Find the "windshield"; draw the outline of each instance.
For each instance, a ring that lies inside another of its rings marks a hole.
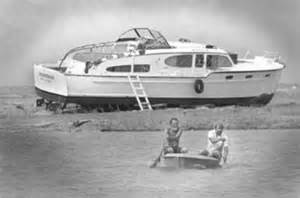
[[[135,29],[131,29],[122,34],[117,41],[117,42],[124,41],[129,41],[145,40],[144,42],[146,50],[147,49],[153,49],[170,48],[170,46],[165,38],[157,31],[148,29],[149,28],[133,28]]]

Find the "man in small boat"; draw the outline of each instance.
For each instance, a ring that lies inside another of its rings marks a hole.
[[[203,155],[213,157],[219,160],[221,160],[222,157],[225,164],[226,163],[229,150],[228,147],[228,139],[227,135],[223,132],[224,126],[222,123],[219,123],[215,125],[214,129],[209,131],[208,134],[208,143],[207,148],[201,151],[199,155]]]
[[[164,153],[186,153],[187,151],[187,149],[179,146],[179,141],[183,131],[179,126],[179,120],[176,118],[171,118],[169,122],[169,126],[170,125],[165,131],[167,135],[166,141],[167,139],[167,144],[164,148]]]

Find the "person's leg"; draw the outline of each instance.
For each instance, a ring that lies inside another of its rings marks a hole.
[[[220,152],[223,150],[224,142],[219,142],[215,144],[214,149],[215,150],[219,151]]]
[[[172,147],[175,154],[176,153],[180,153],[180,147],[176,146],[174,147]]]
[[[164,152],[165,154],[170,153],[174,153],[174,149],[172,147],[168,146],[164,148]]]
[[[222,155],[223,145],[224,147],[224,142],[217,142],[219,143],[215,144],[215,146],[214,150],[210,152],[208,156],[213,157],[217,159],[221,159]]]
[[[210,154],[208,155],[211,157],[218,159],[218,160],[221,159],[221,155],[222,156],[220,152],[217,150],[214,151]]]
[[[179,153],[187,153],[188,151],[188,149],[184,147],[179,147]]]
[[[209,153],[207,149],[203,149],[205,150],[201,150],[199,153],[199,155],[208,156],[209,154]]]

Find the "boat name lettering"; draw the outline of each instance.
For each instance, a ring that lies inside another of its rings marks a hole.
[[[39,74],[40,76],[45,78],[52,79],[53,81],[54,77],[54,76],[44,73],[39,72]]]

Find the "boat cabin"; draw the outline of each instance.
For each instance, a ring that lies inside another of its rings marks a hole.
[[[73,74],[89,74],[96,75],[124,73],[148,73],[154,74],[169,73],[165,70],[168,70],[172,73],[176,72],[179,74],[189,74],[198,73],[197,71],[206,73],[210,70],[216,70],[220,68],[227,68],[233,66],[234,62],[231,57],[227,52],[212,45],[205,45],[189,42],[172,42],[172,45],[157,31],[146,28],[134,28],[125,32],[114,42],[110,42],[83,46],[70,50],[61,61],[60,66],[67,67],[66,73]]]

